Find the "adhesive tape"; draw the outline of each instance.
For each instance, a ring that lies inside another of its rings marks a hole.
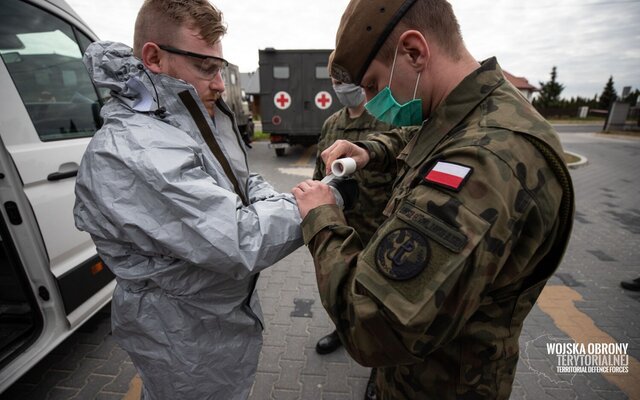
[[[352,158],[343,158],[334,161],[331,166],[331,169],[334,176],[340,177],[353,174],[356,170],[356,161]]]

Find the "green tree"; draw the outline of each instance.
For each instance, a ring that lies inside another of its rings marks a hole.
[[[629,93],[622,101],[631,105],[636,105],[637,101],[638,101],[638,97],[640,97],[640,90],[636,89],[635,91]]]
[[[536,97],[535,105],[541,108],[559,107],[561,104],[560,95],[564,89],[564,85],[557,82],[557,73],[555,65],[551,72],[551,80],[547,82],[539,82],[541,89],[537,98]]]
[[[600,96],[598,103],[598,107],[602,109],[609,109],[612,103],[617,100],[617,93],[614,87],[613,77],[611,75],[603,90]]]

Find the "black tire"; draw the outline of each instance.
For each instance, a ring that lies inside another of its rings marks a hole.
[[[278,148],[274,150],[276,151],[275,152],[277,157],[281,157],[285,155],[285,149],[283,148]]]

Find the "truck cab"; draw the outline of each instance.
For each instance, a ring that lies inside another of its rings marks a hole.
[[[221,94],[224,101],[235,115],[236,121],[240,132],[246,142],[254,138],[254,124],[251,112],[250,112],[246,96],[241,88],[239,68],[233,64],[229,64],[225,69],[223,76],[225,87],[225,91]]]
[[[0,12],[0,90],[2,94],[0,116],[0,393],[7,388],[110,301],[115,285],[114,276],[97,256],[95,247],[89,235],[76,229],[73,216],[75,178],[80,161],[91,138],[101,124],[99,111],[109,93],[96,90],[82,61],[84,49],[98,38],[63,0],[3,0]]]
[[[283,156],[287,148],[295,144],[310,145],[317,143],[324,121],[331,115],[342,107],[334,96],[327,66],[331,50],[277,50],[270,47],[259,51],[260,91],[260,112],[263,132],[270,134],[270,147],[274,149],[277,156]]]

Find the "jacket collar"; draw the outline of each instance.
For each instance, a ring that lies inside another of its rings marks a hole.
[[[415,137],[420,136],[421,140],[418,140],[416,146],[407,154],[403,154],[409,167],[415,168],[426,159],[436,146],[440,142],[455,128],[481,103],[498,87],[504,82],[504,76],[495,56],[482,62],[480,67],[466,77],[462,81],[446,98],[423,125],[420,131]]]

